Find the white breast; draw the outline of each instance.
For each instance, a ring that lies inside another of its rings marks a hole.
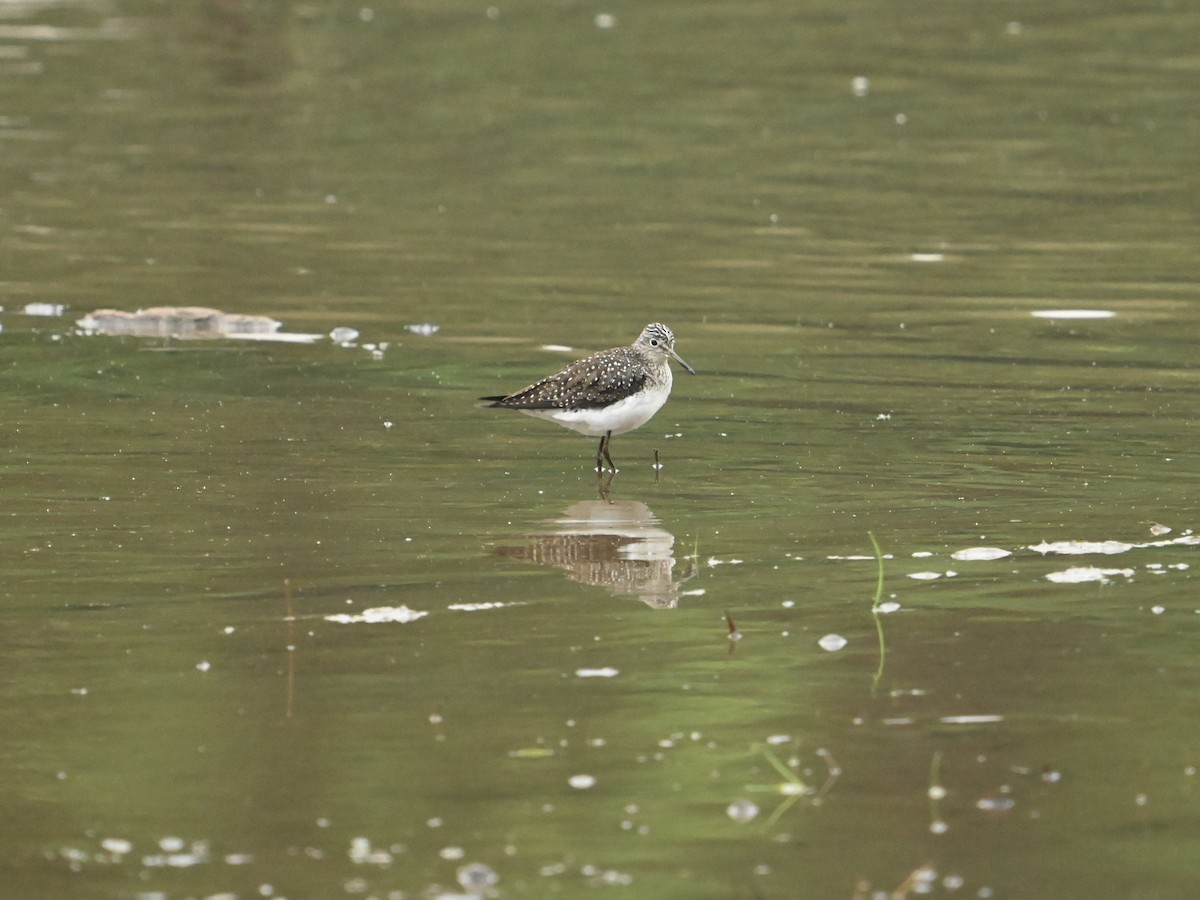
[[[620,400],[603,408],[569,410],[563,409],[548,409],[520,410],[528,415],[554,422],[572,430],[590,436],[601,436],[610,431],[614,434],[624,433],[637,428],[649,421],[665,403],[669,396],[672,384],[668,369],[668,376],[642,392]]]

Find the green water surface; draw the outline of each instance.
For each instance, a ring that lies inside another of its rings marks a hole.
[[[499,897],[774,898],[1193,898],[1200,879],[1196,553],[1197,293],[1200,13],[1182,2],[920,2],[394,3],[81,1],[0,5],[0,896],[31,898],[433,898],[479,890]],[[630,342],[648,321],[665,321],[699,377],[678,373],[672,400],[648,426],[612,440],[620,475],[597,483],[594,441],[528,418],[475,407],[475,397],[516,389],[591,350]],[[189,305],[275,317],[292,333],[361,332],[353,346],[86,336],[74,325],[87,311]],[[405,622],[338,622],[383,607]],[[26,315],[31,303],[64,305],[61,315]]]

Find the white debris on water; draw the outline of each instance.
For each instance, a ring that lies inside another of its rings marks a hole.
[[[219,338],[294,343],[314,343],[322,339],[323,335],[281,332],[282,322],[263,315],[233,314],[206,307],[164,307],[142,308],[134,312],[112,309],[100,309],[89,313],[75,323],[80,333],[87,336],[96,335],[167,338],[182,340]]]
[[[1051,542],[1044,541],[1036,545],[1031,545],[1026,548],[1042,554],[1079,555],[1095,554],[1108,555],[1120,554],[1136,549],[1161,548],[1173,546],[1192,546],[1200,543],[1200,536],[1188,530],[1180,536],[1161,540],[1133,543],[1115,540],[1097,541],[1083,541],[1071,540]]]
[[[328,615],[323,618],[327,621],[342,624],[356,624],[409,623],[428,615],[428,611],[417,611],[402,605],[398,607],[378,607],[366,609],[360,614],[340,614]]]
[[[1072,567],[1065,570],[1050,573],[1045,576],[1046,580],[1056,583],[1065,583],[1069,584],[1091,582],[1110,583],[1113,577],[1122,576],[1127,579],[1133,578],[1136,570],[1128,568]]]
[[[1038,318],[1066,320],[1082,320],[1105,319],[1115,317],[1115,312],[1109,310],[1093,309],[1052,309],[1032,311],[1031,315]]]
[[[843,649],[847,646],[848,642],[846,638],[840,635],[831,633],[824,636],[818,640],[818,645],[828,652],[837,652]]]
[[[1036,545],[1030,545],[1027,549],[1043,554],[1063,554],[1072,555],[1095,554],[1113,555],[1126,552],[1134,548],[1134,544],[1114,540],[1098,541],[1083,541],[1068,540],[1052,542],[1044,541]]]
[[[224,335],[232,339],[271,343],[312,344],[322,341],[322,335],[316,334],[284,332],[276,332],[272,333],[243,333]]]
[[[752,821],[759,815],[759,807],[751,800],[742,798],[735,800],[727,807],[726,812],[727,816],[734,822],[740,824],[744,824]]]
[[[347,326],[340,326],[333,329],[329,334],[329,339],[343,347],[352,347],[361,334],[358,330]]]
[[[348,855],[353,863],[361,865],[373,865],[383,867],[389,866],[394,861],[394,854],[387,850],[372,847],[371,841],[367,837],[359,836],[351,839]]]
[[[495,886],[499,881],[499,876],[491,867],[481,863],[470,863],[459,868],[456,874],[457,881],[465,889],[471,891],[473,895],[481,895]]]
[[[956,551],[951,554],[952,559],[963,561],[987,561],[1001,559],[1012,555],[1011,551],[994,547],[972,547]]]
[[[416,323],[404,325],[404,330],[409,333],[423,337],[428,337],[433,335],[440,331],[441,326],[433,323],[425,322],[427,323]]]
[[[63,315],[67,307],[63,304],[44,302],[32,302],[25,305],[22,312],[27,316],[48,317],[59,317]]]
[[[619,675],[619,670],[612,667],[603,667],[601,668],[580,668],[575,671],[576,676],[582,678],[613,678]]]
[[[158,842],[162,853],[148,855],[142,858],[142,865],[148,868],[187,868],[209,862],[210,858],[208,841],[194,841],[189,845],[182,838],[167,835]]]

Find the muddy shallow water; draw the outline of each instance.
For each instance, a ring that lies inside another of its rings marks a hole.
[[[1194,12],[1123,4],[898,9],[887,3],[620,7],[208,3],[179,6],[131,2],[14,5],[0,25],[3,445],[0,491],[0,785],[10,811],[0,829],[0,876],[13,895],[71,898],[573,896],[592,891],[631,897],[1192,897],[1196,880],[1197,775],[1195,369]],[[648,426],[613,439],[619,475],[597,482],[593,439],[474,404],[595,349],[631,341],[648,321],[666,321],[699,377],[677,377],[672,399]],[[321,336],[312,344],[90,335],[75,324],[89,312],[166,306],[268,317],[288,333]]]

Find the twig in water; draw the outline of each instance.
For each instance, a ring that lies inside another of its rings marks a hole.
[[[891,892],[889,900],[907,900],[912,893],[927,894],[938,874],[932,863],[926,863],[910,873],[906,879]]]
[[[877,564],[877,584],[872,608],[873,612],[877,612],[881,604],[884,584],[884,566],[883,555],[879,544],[873,533],[868,530],[868,536],[873,546],[875,556]]]
[[[728,631],[728,638],[731,642],[735,642],[741,640],[743,636],[741,632],[736,627],[729,612],[726,610],[725,615]]]
[[[875,594],[871,611],[875,622],[879,647],[879,664],[872,683],[872,696],[876,694],[884,671],[886,659],[886,648],[885,637],[880,614],[880,609],[884,585],[884,569],[883,556],[880,546],[873,533],[869,531],[868,536],[873,546],[877,565],[877,582]]]

